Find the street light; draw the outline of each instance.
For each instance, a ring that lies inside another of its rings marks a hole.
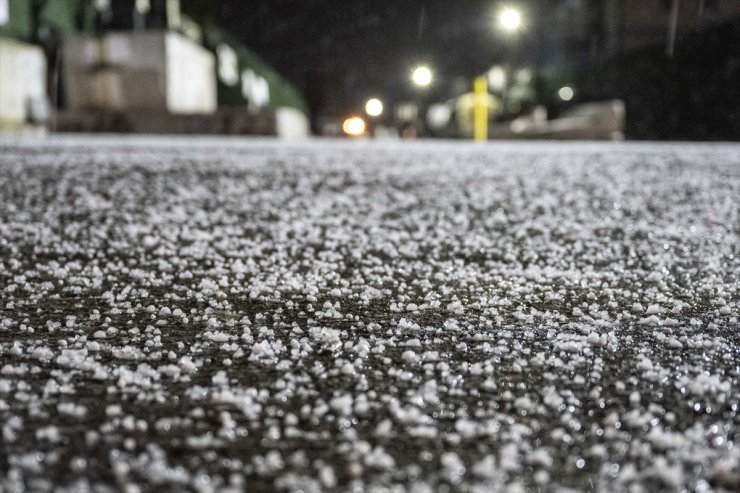
[[[365,111],[369,116],[373,117],[377,117],[382,114],[384,109],[383,104],[381,100],[377,98],[371,98],[366,102],[365,107]]]
[[[523,21],[521,11],[513,7],[506,7],[498,12],[497,21],[499,28],[503,31],[512,35],[513,45],[518,45],[519,37],[513,35],[522,29]],[[505,83],[502,90],[502,105],[505,113],[510,106],[510,94],[509,96],[511,81],[511,59],[516,58],[517,46],[510,46],[511,52],[505,65]]]
[[[522,25],[522,17],[520,11],[511,7],[506,7],[498,14],[498,21],[499,25],[504,31],[512,33],[518,31]]]
[[[415,68],[412,73],[412,81],[416,86],[421,87],[428,87],[432,83],[433,77],[432,70],[431,72],[430,68],[424,65],[420,65]]]
[[[558,95],[561,100],[566,102],[572,100],[574,96],[574,91],[572,87],[568,86],[564,86],[564,87],[559,88]]]
[[[342,126],[343,130],[348,136],[353,137],[358,137],[364,134],[366,129],[366,125],[363,119],[357,116],[352,116],[345,119]]]

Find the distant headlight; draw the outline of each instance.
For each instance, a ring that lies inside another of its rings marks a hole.
[[[345,133],[349,136],[355,137],[360,136],[364,134],[366,130],[366,126],[365,121],[361,118],[357,116],[353,116],[348,118],[344,120],[342,128]]]

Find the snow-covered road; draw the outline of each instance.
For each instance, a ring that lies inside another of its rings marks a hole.
[[[265,140],[66,137],[43,141],[0,141],[0,491],[221,491],[553,491],[739,491],[740,480],[740,145],[375,143],[316,141],[288,146]]]

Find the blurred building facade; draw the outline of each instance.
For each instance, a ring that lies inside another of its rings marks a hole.
[[[203,26],[183,13],[179,0],[0,0],[0,120],[7,129],[43,124],[52,109],[51,126],[62,131],[124,131],[128,132],[260,134],[299,137],[308,134],[308,120],[305,102],[297,91],[263,61],[235,40],[229,38],[215,25]]]
[[[42,48],[26,41],[32,38],[33,30],[31,3],[6,0],[0,0],[0,131],[22,129],[28,122],[41,123],[45,120],[48,106],[46,89],[47,69],[46,59]]]
[[[76,34],[65,38],[62,54],[64,62],[63,72],[67,111],[115,111],[119,112],[136,111],[163,112],[174,114],[214,114],[217,108],[215,55],[176,31],[148,29],[139,31],[114,31],[101,35]]]

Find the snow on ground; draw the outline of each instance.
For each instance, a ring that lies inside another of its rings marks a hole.
[[[0,143],[0,491],[369,491],[556,491],[740,491],[740,322],[740,145],[518,144],[385,144],[320,142],[283,146],[270,141],[225,139],[147,139],[107,137]]]

